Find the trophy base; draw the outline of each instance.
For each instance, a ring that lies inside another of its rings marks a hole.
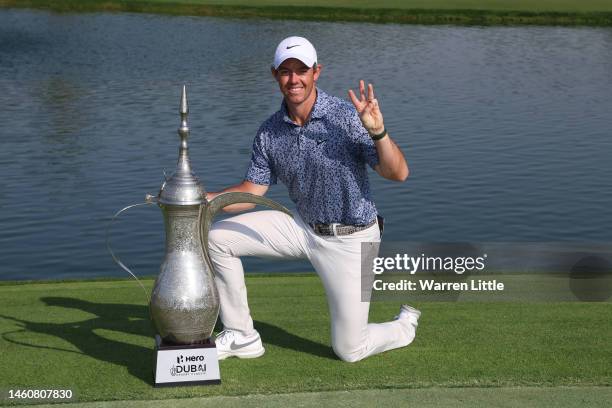
[[[154,387],[190,385],[200,385],[221,384],[218,356],[216,347],[213,339],[208,339],[199,344],[183,345],[169,344],[164,342],[159,335],[155,335],[155,360],[154,383]]]

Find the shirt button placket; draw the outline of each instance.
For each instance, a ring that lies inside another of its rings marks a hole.
[[[304,131],[304,127],[299,127],[298,130],[298,146],[300,151],[303,151],[304,149],[304,144],[305,144],[303,139]]]

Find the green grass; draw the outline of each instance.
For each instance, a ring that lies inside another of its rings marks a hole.
[[[612,2],[605,0],[541,0],[535,1],[519,0],[382,0],[375,2],[364,0],[291,0],[169,0],[0,0],[0,7],[21,7],[49,9],[59,11],[118,11],[248,18],[256,17],[263,18],[332,21],[350,21],[386,23],[449,24],[493,25],[508,24],[569,25],[589,25],[608,26],[612,25]]]
[[[201,397],[152,401],[148,400],[134,401],[123,401],[92,403],[74,403],[66,406],[73,408],[149,408],[153,406],[157,408],[239,408],[262,407],[269,408],[306,407],[349,407],[353,408],[392,407],[447,408],[468,407],[472,408],[509,407],[532,407],[536,408],[547,407],[609,407],[612,396],[612,387],[584,386],[580,387],[545,387],[441,388],[362,390],[263,395]],[[56,405],[44,405],[45,408],[60,408]]]
[[[585,12],[590,11],[612,11],[612,3],[607,0],[477,0],[351,0],[219,0],[176,0],[172,1],[162,0],[147,0],[152,3],[172,3],[214,5],[270,6],[278,6],[327,7],[381,9],[401,9],[405,10],[416,9],[461,10],[469,9],[474,10],[493,10],[546,11],[568,12],[573,11]],[[134,4],[140,0],[130,0]]]
[[[612,324],[612,309],[609,303],[502,304],[498,303],[417,303],[423,313],[415,342],[407,348],[392,351],[352,364],[337,360],[330,347],[329,321],[324,293],[316,276],[251,276],[247,281],[252,312],[267,349],[265,356],[254,360],[231,359],[221,362],[222,382],[221,386],[165,388],[152,388],[153,334],[143,291],[132,281],[89,281],[0,286],[0,391],[15,388],[71,388],[78,401],[142,400],[213,396],[377,389],[397,389],[439,387],[590,386],[608,386],[612,384]],[[377,302],[372,305],[371,321],[386,321],[397,312],[398,303]],[[144,282],[150,288],[152,280]]]

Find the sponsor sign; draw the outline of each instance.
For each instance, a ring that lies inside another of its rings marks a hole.
[[[220,384],[220,373],[216,346],[212,343],[210,344],[191,346],[171,346],[157,345],[156,350],[155,386],[173,385],[204,384]]]

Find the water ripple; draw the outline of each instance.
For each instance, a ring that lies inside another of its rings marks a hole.
[[[276,42],[289,34],[302,33],[315,42],[324,71],[318,86],[342,98],[361,78],[374,82],[388,129],[406,154],[412,172],[408,183],[387,182],[371,172],[373,194],[380,212],[388,218],[385,239],[431,241],[612,241],[608,226],[612,224],[611,202],[612,98],[612,30],[601,28],[509,27],[495,28],[266,21],[121,14],[58,14],[0,9],[0,104],[2,178],[0,182],[0,254],[3,260],[0,279],[69,278],[97,276],[124,276],[106,253],[104,232],[111,215],[123,206],[142,201],[145,193],[157,193],[165,170],[171,172],[176,163],[179,89],[186,82],[190,99],[191,155],[194,169],[208,190],[216,190],[241,180],[248,164],[252,140],[259,123],[280,106],[280,95],[268,71]],[[156,274],[163,254],[163,223],[158,208],[152,207],[125,214],[113,227],[114,248],[139,274]],[[251,271],[300,271],[312,269],[306,262],[275,262],[247,259],[244,266]],[[283,186],[272,186],[269,196],[292,208]],[[363,37],[378,38],[377,45],[356,41]]]

